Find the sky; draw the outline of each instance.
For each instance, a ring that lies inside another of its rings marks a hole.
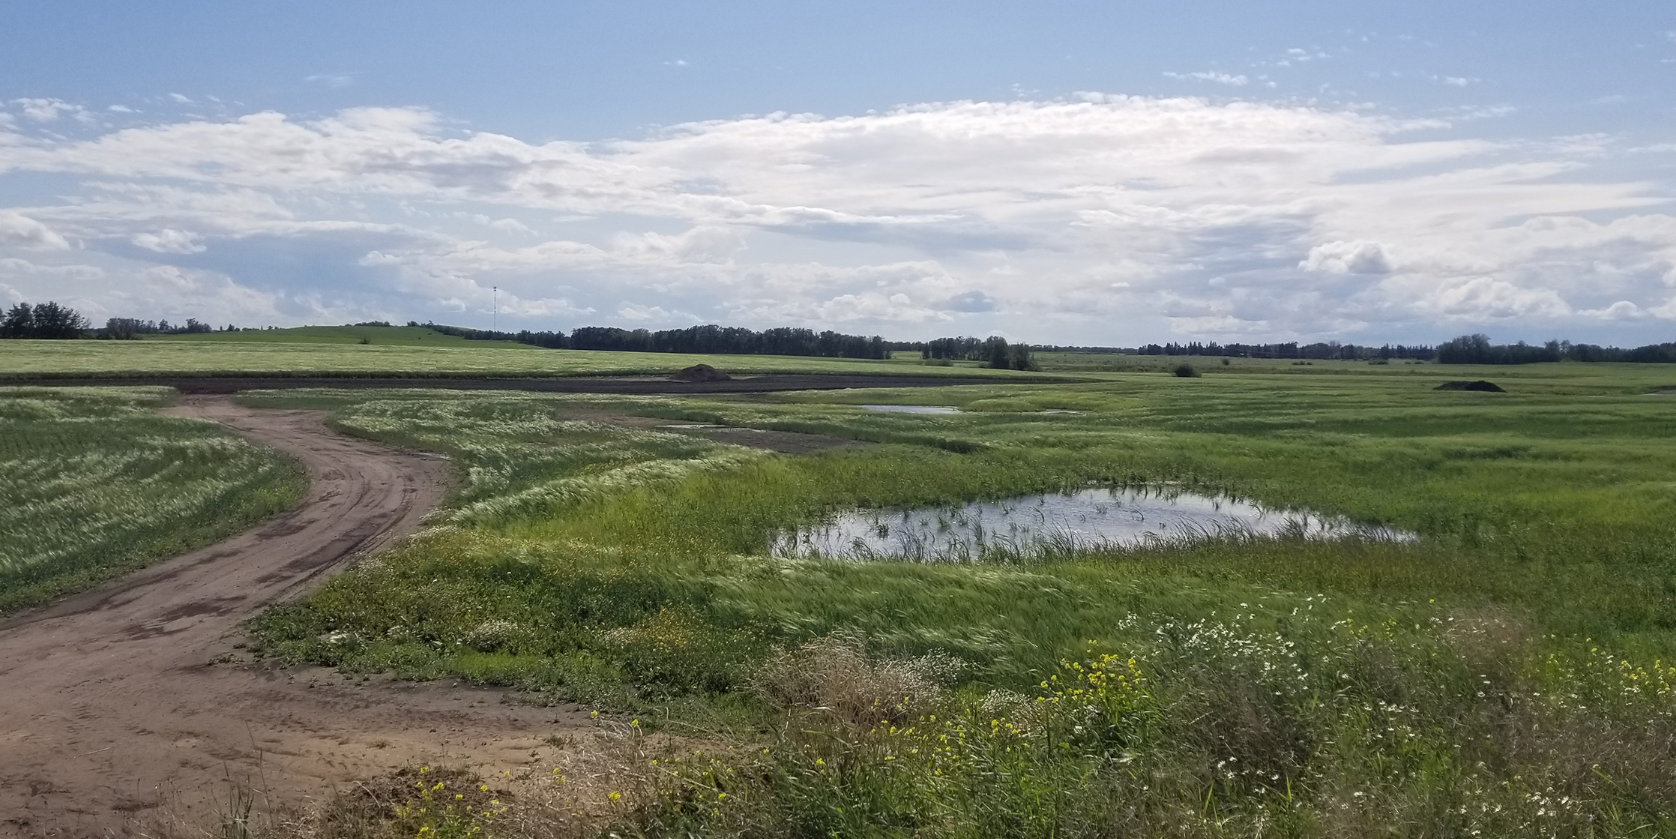
[[[0,30],[0,304],[55,299],[89,315],[281,326],[391,320],[535,330],[583,327],[802,326],[902,339],[997,334],[1032,343],[1122,346],[1169,341],[1313,341],[1431,343],[1477,331],[1501,341],[1562,339],[1628,345],[1676,340],[1676,6],[1661,2],[1169,2],[486,2],[117,3],[62,0],[9,8]]]

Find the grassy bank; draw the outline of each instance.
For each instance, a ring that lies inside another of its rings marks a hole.
[[[300,469],[285,458],[244,441],[211,424],[157,414],[173,393],[161,388],[103,389],[0,389],[0,534],[0,614],[108,579],[152,560],[207,544],[288,507],[300,498],[306,483]]]
[[[615,798],[588,803],[589,825],[648,835],[1177,835],[1248,836],[1651,835],[1671,830],[1676,806],[1676,524],[1671,401],[1645,392],[1667,369],[1527,368],[1509,395],[1435,392],[1436,368],[1296,376],[1113,374],[1102,384],[972,386],[929,391],[794,394],[768,399],[643,399],[495,394],[285,392],[252,397],[256,403],[331,407],[342,430],[452,455],[463,479],[442,526],[258,622],[259,643],[270,656],[419,678],[453,675],[619,712],[685,745],[639,752]],[[1029,556],[983,565],[787,560],[766,555],[770,534],[852,506],[927,505],[1089,485],[1166,483],[1392,525],[1420,534],[1416,543],[1232,540]],[[618,413],[852,437],[878,445],[792,458],[597,420]],[[910,415],[865,412],[856,402],[958,404],[962,414]],[[521,836],[511,815],[489,829]]]

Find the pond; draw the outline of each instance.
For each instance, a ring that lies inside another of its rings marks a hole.
[[[873,411],[918,414],[952,414],[961,412],[959,408],[951,406],[897,405],[871,404],[858,405],[862,409]]]
[[[937,508],[858,510],[837,514],[822,524],[776,535],[771,545],[773,555],[854,559],[891,558],[925,561],[973,561],[1112,547],[1124,548],[1221,537],[1355,538],[1386,541],[1413,541],[1413,534],[1299,511],[1272,509],[1229,496],[1216,497],[1154,488],[1098,488],[1069,493],[1047,494]]]

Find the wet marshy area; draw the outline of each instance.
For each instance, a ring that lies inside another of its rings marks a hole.
[[[1364,539],[1386,541],[1411,541],[1416,537],[1398,530],[1300,511],[1275,509],[1230,496],[1213,496],[1156,488],[1089,488],[1071,493],[1037,494],[1002,500],[912,509],[866,509],[841,512],[816,525],[776,534],[770,548],[775,556],[955,562],[1019,559],[1109,548],[1125,549],[1210,539],[1249,538]]]
[[[865,410],[879,412],[918,414],[951,414],[960,413],[960,409],[952,406],[902,405],[878,404],[865,404],[857,406]]]

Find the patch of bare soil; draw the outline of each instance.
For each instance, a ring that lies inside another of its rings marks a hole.
[[[686,383],[702,383],[731,381],[732,377],[707,364],[700,363],[683,369],[670,376],[670,381]]]
[[[870,442],[833,436],[687,422],[647,417],[603,414],[575,414],[576,418],[620,426],[688,435],[725,443],[791,454],[806,454],[830,449],[871,446]]]
[[[549,736],[584,721],[578,708],[531,708],[506,702],[502,693],[450,684],[361,683],[324,671],[283,671],[239,661],[240,622],[270,603],[297,597],[350,559],[414,531],[445,492],[445,462],[330,432],[317,412],[244,410],[223,399],[198,397],[174,411],[219,423],[303,461],[313,478],[307,498],[293,510],[221,543],[160,563],[112,584],[0,623],[0,836],[120,836],[163,803],[178,816],[211,818],[230,780],[279,800],[297,800],[413,763],[438,760],[492,772],[554,758]]]
[[[1448,381],[1435,387],[1434,390],[1447,391],[1470,391],[1483,392],[1506,393],[1505,389],[1494,383],[1485,380],[1467,381]]]

